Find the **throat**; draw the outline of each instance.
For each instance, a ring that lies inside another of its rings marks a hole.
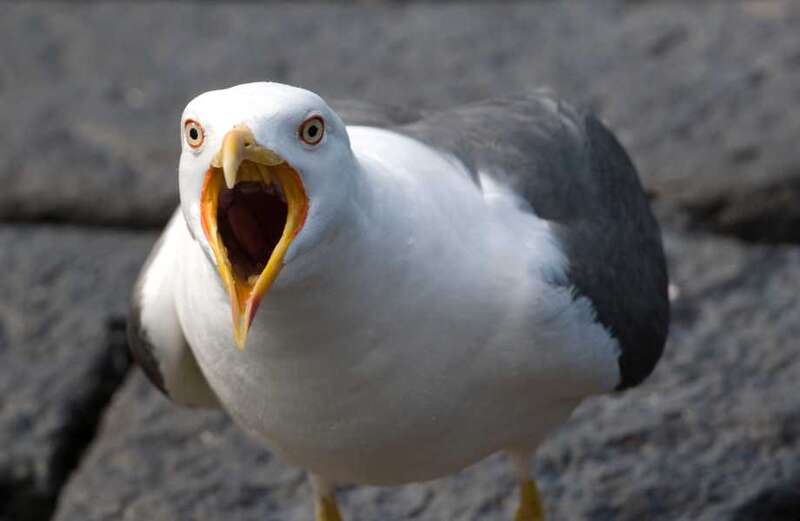
[[[287,202],[276,183],[268,185],[262,182],[248,181],[237,183],[233,189],[224,188],[220,191],[217,218],[219,232],[236,279],[248,285],[253,285],[266,266],[283,233],[286,224],[288,209]]]

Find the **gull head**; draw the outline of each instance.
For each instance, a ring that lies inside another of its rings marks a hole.
[[[262,82],[245,84],[201,94],[190,102],[183,112],[180,123],[182,150],[179,168],[181,209],[191,233],[215,268],[229,295],[233,320],[233,336],[237,347],[244,350],[248,331],[261,301],[279,278],[288,260],[314,247],[334,220],[338,208],[345,204],[355,168],[346,128],[339,116],[317,95],[309,91],[276,83]]]

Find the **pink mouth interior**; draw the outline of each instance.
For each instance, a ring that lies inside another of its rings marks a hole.
[[[274,249],[280,240],[286,223],[288,208],[284,195],[275,182],[269,186],[260,182],[247,181],[237,183],[232,190],[224,186],[219,193],[219,202],[217,210],[217,221],[218,229],[234,274],[238,280],[248,281],[254,276],[258,276],[265,268]]]

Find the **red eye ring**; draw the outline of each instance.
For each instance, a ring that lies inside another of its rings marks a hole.
[[[185,140],[190,147],[196,149],[203,145],[205,136],[205,132],[202,126],[196,120],[189,119],[184,122],[184,128]]]
[[[323,118],[319,116],[312,116],[304,121],[298,128],[298,136],[303,143],[313,146],[319,144],[324,136],[325,126]]]

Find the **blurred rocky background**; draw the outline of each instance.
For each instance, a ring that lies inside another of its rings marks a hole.
[[[161,397],[129,363],[124,336],[126,301],[136,272],[176,202],[179,115],[187,100],[204,90],[267,78],[308,87],[331,99],[352,98],[430,110],[547,85],[574,103],[591,107],[615,130],[634,158],[661,220],[671,269],[674,319],[664,361],[642,388],[589,401],[542,447],[533,465],[551,520],[668,520],[795,521],[800,519],[800,59],[800,1],[683,2],[586,0],[565,2],[408,3],[404,2],[238,4],[135,2],[84,3],[4,2],[0,6],[0,466],[0,521],[199,520],[309,520],[309,489],[301,472],[286,466],[232,426],[221,413],[182,410]],[[356,487],[343,490],[340,501],[348,520],[510,520],[517,499],[510,464],[496,456],[446,480],[395,488]]]

